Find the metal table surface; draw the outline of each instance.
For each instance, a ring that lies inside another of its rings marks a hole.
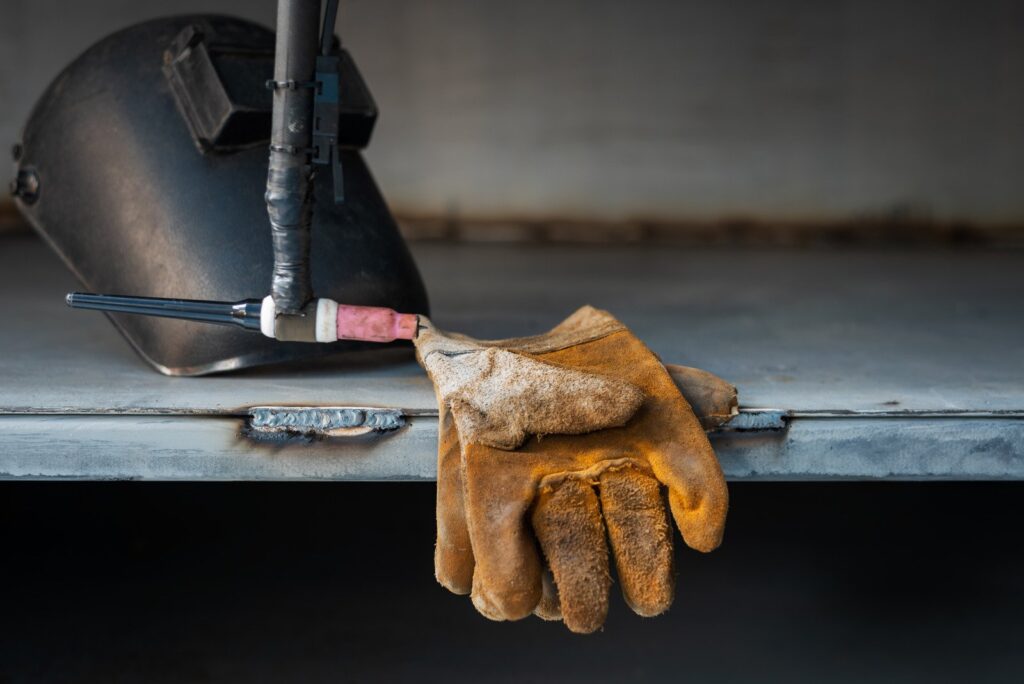
[[[752,417],[776,429],[720,431],[712,439],[730,479],[1024,479],[1024,253],[971,250],[687,249],[641,244],[601,245],[418,243],[412,246],[431,293],[435,322],[480,337],[514,336],[544,331],[584,302],[613,311],[665,360],[706,368],[737,384],[748,425]],[[102,315],[66,309],[62,296],[76,284],[56,258],[34,237],[0,238],[0,478],[215,480],[290,479],[413,480],[435,477],[436,410],[430,385],[408,351],[394,350],[201,378],[168,378],[148,369]],[[402,410],[404,428],[379,435],[269,441],[249,437],[250,406],[384,407]]]

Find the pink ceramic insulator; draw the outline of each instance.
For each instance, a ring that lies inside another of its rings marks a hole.
[[[416,335],[418,322],[416,314],[401,314],[389,308],[360,306],[338,304],[337,321],[337,329],[338,339],[358,340],[384,343],[400,339],[413,340]]]

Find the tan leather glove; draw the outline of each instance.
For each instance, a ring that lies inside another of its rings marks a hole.
[[[673,598],[672,539],[660,487],[667,486],[670,508],[688,546],[708,552],[720,544],[728,503],[724,478],[699,420],[657,357],[610,314],[585,306],[545,335],[501,341],[481,341],[436,330],[425,317],[416,342],[418,356],[434,382],[440,409],[436,568],[438,581],[455,593],[471,593],[475,607],[488,618],[513,621],[534,613],[546,618],[562,618],[573,632],[591,632],[603,624],[609,602],[608,534],[626,602],[640,615],[655,615],[667,609]],[[695,370],[687,376],[715,417],[733,413],[735,393],[722,392],[714,377]],[[546,582],[541,552],[552,575]]]

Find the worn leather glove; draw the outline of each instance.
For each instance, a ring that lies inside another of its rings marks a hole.
[[[434,383],[440,410],[437,517],[438,531],[435,564],[438,581],[456,594],[470,593],[479,612],[495,620],[516,620],[533,613],[548,619],[563,619],[572,631],[588,633],[602,626],[607,612],[609,579],[607,532],[626,602],[640,615],[656,615],[667,609],[673,598],[672,539],[660,487],[667,486],[670,508],[688,546],[705,552],[720,544],[728,505],[725,481],[700,422],[657,357],[610,314],[585,306],[547,334],[510,340],[483,341],[439,331],[424,317],[416,342],[418,357]],[[735,392],[712,375],[689,369],[678,371],[707,408],[709,425],[724,419],[735,410]]]

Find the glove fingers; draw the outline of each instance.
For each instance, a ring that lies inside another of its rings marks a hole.
[[[658,481],[634,467],[607,471],[600,478],[600,499],[624,597],[628,605],[638,614],[644,616],[655,616],[668,609],[674,597],[674,581],[672,567],[672,534]]]
[[[505,463],[507,459],[521,458],[521,454],[501,451],[478,445],[463,446],[463,464],[465,508],[475,564],[472,583],[472,601],[480,613],[493,620],[518,620],[531,614],[540,601],[542,588],[540,557],[526,521],[527,511],[533,496],[534,482],[518,476],[514,463]]]
[[[709,372],[695,368],[672,364],[663,364],[672,380],[699,420],[705,430],[713,429],[733,418],[737,414],[738,400],[736,387]]]
[[[465,513],[460,445],[459,439],[450,413],[442,406],[440,410],[436,514],[437,518],[437,540],[435,550],[435,575],[438,582],[454,593],[462,595],[470,594],[474,569],[474,560]]]
[[[546,569],[542,576],[542,596],[538,605],[534,611],[534,615],[546,621],[562,621],[562,616],[558,593],[550,569]]]
[[[553,575],[559,597],[562,616],[567,628],[576,633],[592,633],[604,623],[608,608],[608,591],[611,582],[608,569],[608,553],[603,524],[597,496],[589,483],[569,478],[550,490],[542,490],[538,496],[532,517],[533,527]]]
[[[672,435],[664,442],[663,452],[651,456],[650,462],[657,478],[668,487],[670,507],[675,521],[687,545],[698,551],[709,552],[718,547],[722,539],[728,507],[728,493],[724,476],[705,434],[696,419],[687,407],[686,413],[681,416],[684,420],[679,422],[680,414],[673,417]]]

